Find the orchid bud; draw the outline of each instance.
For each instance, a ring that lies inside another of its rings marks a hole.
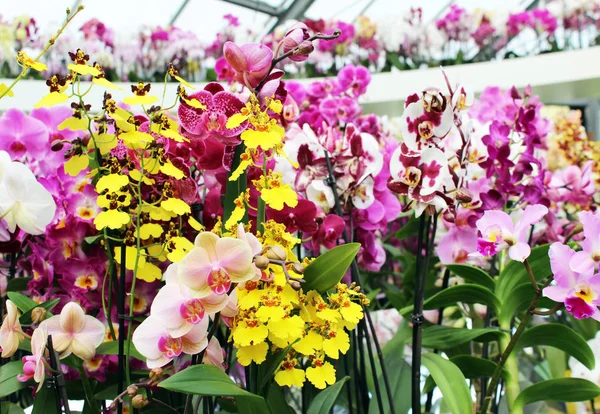
[[[285,54],[292,50],[296,49],[293,54],[289,56],[289,59],[293,61],[300,62],[306,60],[309,54],[314,51],[314,47],[311,41],[307,41],[310,37],[307,25],[300,22],[293,25],[288,31],[284,37],[283,42],[283,50]]]
[[[456,196],[456,200],[458,201],[462,204],[466,204],[470,203],[473,199],[472,195],[469,190],[465,188],[462,188],[457,191]]]
[[[63,149],[64,145],[63,141],[59,139],[52,141],[51,146],[50,144],[51,150],[51,151],[56,152],[57,152]]]
[[[131,397],[137,395],[138,391],[139,390],[137,386],[132,384],[133,385],[128,386],[127,389],[127,394]]]
[[[518,90],[515,86],[513,86],[510,91],[510,95],[513,100],[522,99],[520,94]]]
[[[275,260],[279,260],[281,261],[286,260],[287,256],[286,252],[285,251],[281,246],[277,245],[275,246],[271,246],[267,252],[266,254],[269,259]]]
[[[289,283],[292,288],[297,291],[301,289],[301,286],[299,282],[295,281],[292,281]]]
[[[254,258],[254,263],[256,267],[262,270],[263,270],[267,269],[270,263],[269,259],[263,256],[258,256]]]
[[[163,372],[162,368],[158,367],[160,368],[153,368],[149,373],[149,378],[154,381],[155,381],[161,378],[163,374]]]
[[[247,69],[247,65],[246,58],[243,53],[240,47],[231,41],[227,41],[223,47],[223,53],[225,58],[231,67],[237,72],[242,72]]]
[[[432,111],[435,112],[443,112],[446,108],[447,101],[443,94],[439,90],[435,88],[429,88],[424,90],[422,94],[422,102],[424,109],[428,112]]]
[[[305,269],[305,266],[302,264],[297,262],[292,264],[292,269],[295,273],[299,274],[303,274]]]
[[[143,408],[149,404],[147,398],[140,394],[138,394],[133,397],[131,401],[132,405],[134,408],[139,409]]]
[[[32,310],[31,317],[32,321],[34,324],[38,324],[43,321],[46,317],[47,313],[46,309],[45,309],[41,307],[37,307]]]
[[[117,403],[118,402],[114,401],[109,405],[108,410],[112,411],[116,411],[117,409]]]

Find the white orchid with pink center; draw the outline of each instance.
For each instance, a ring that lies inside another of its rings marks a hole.
[[[529,240],[532,226],[540,222],[548,212],[548,208],[540,204],[527,206],[524,210],[518,209],[510,216],[506,213],[501,211],[491,210],[486,211],[476,224],[477,228],[481,234],[477,242],[477,249],[478,253],[484,256],[493,256],[502,250],[508,249],[508,254],[511,259],[523,262],[530,255],[531,251],[529,244]]]
[[[40,324],[40,328],[47,330],[48,334],[52,336],[54,349],[59,353],[61,359],[67,357],[72,353],[84,360],[91,360],[95,355],[95,350],[104,340],[106,331],[104,324],[97,319],[89,315],[86,315],[80,305],[74,302],[70,302],[62,309],[60,314],[45,320]]]
[[[447,201],[444,195],[444,186],[450,177],[446,155],[440,149],[431,147],[424,149],[421,153],[409,150],[405,145],[401,145],[392,155],[390,162],[390,170],[391,176],[388,186],[391,190],[399,194],[408,196],[415,204],[415,214],[419,217],[428,205],[432,205],[439,211],[447,206]]]
[[[196,354],[205,349],[208,343],[207,338],[208,333],[207,330],[209,321],[207,317],[201,318],[197,324],[192,324],[190,330],[183,335],[178,337],[173,337],[164,323],[164,319],[151,314],[135,330],[132,339],[136,348],[146,359],[146,364],[150,369],[164,366],[183,353],[190,355]]]

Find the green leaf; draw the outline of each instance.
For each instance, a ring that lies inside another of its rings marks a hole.
[[[334,405],[337,398],[342,389],[344,384],[350,377],[346,376],[338,381],[333,385],[320,392],[313,400],[308,409],[307,414],[328,414]]]
[[[499,313],[498,314],[498,321],[500,326],[508,326],[514,315],[518,312],[528,307],[535,294],[531,283],[527,281],[515,287],[509,296],[502,301]],[[542,297],[538,303],[538,307],[543,307],[552,308],[555,303],[548,298]]]
[[[258,390],[263,390],[268,383],[273,377],[276,371],[285,357],[287,355],[294,344],[300,340],[298,339],[290,344],[285,348],[279,351],[274,355],[270,353],[265,363],[259,365],[259,378],[261,378],[259,385]]]
[[[505,267],[500,274],[496,286],[496,294],[501,302],[505,302],[513,293],[518,286],[529,280],[524,264],[518,261],[510,261]],[[552,274],[549,259],[548,252],[550,244],[532,248],[528,261],[531,267],[536,280],[540,280],[545,278]]]
[[[593,383],[587,380],[579,378],[561,378],[542,381],[532,385],[521,392],[515,401],[514,406],[515,409],[521,409],[524,405],[540,401],[549,401],[572,402],[586,401],[594,399],[600,395],[600,387]]]
[[[501,335],[507,334],[495,328],[483,328],[475,329],[459,328],[437,325],[433,325],[423,330],[422,347],[443,350],[452,348],[471,341],[482,342],[488,342],[498,340]]]
[[[303,277],[306,282],[302,285],[304,292],[315,290],[320,293],[324,293],[336,285],[343,277],[354,259],[360,248],[360,243],[349,243],[347,244],[339,245],[319,256],[307,266],[304,272]]]
[[[32,309],[39,304],[28,297],[20,293],[16,292],[8,292],[7,294],[9,299],[14,303],[21,312],[26,312]]]
[[[261,414],[268,412],[268,408],[264,399],[260,396],[251,393],[241,388],[235,383],[221,370],[215,366],[206,364],[191,366],[179,372],[159,383],[159,386],[168,390],[190,394],[214,396],[222,396],[235,397],[237,404],[239,414],[250,414],[252,413]]]
[[[450,361],[434,353],[427,353],[422,356],[422,363],[428,370],[435,381],[443,396],[445,402],[448,406],[452,414],[463,414],[472,412],[472,401],[470,392],[465,377],[459,368]]]
[[[33,408],[31,414],[59,414],[59,411],[57,409],[57,398],[55,389],[51,387],[42,386],[39,392],[36,393],[34,399]]]
[[[408,221],[404,226],[394,233],[393,238],[397,240],[405,239],[406,238],[417,235],[419,230],[419,219],[411,217]]]
[[[495,283],[492,277],[488,273],[477,267],[461,264],[450,264],[445,266],[454,274],[461,277],[466,280],[473,283],[483,286],[493,291],[495,287]]]
[[[222,221],[224,225],[231,215],[235,208],[234,200],[246,189],[247,179],[246,173],[242,173],[236,181],[229,181],[229,173],[226,184],[226,189],[223,207],[223,217]],[[241,144],[236,146],[232,164],[230,172],[232,172],[236,170],[240,163],[240,158],[245,149],[245,145]],[[247,213],[243,221],[247,222]]]
[[[96,350],[96,354],[103,355],[118,355],[119,353],[118,344],[120,343],[117,341],[109,341],[101,344]],[[146,361],[146,358],[138,352],[133,343],[131,343],[130,356],[134,357],[142,361]],[[127,350],[128,342],[126,339],[124,342],[124,347],[125,351]]]
[[[100,233],[94,236],[85,237],[84,239],[86,243],[91,244],[93,244],[100,239],[104,237],[104,233]]]
[[[22,277],[16,277],[14,278],[9,280],[7,284],[7,291],[10,292],[18,292],[27,290],[27,286],[28,282],[32,280],[32,278]]]
[[[594,353],[584,338],[572,329],[565,325],[556,323],[550,323],[532,327],[526,330],[521,336],[515,346],[518,349],[540,345],[550,346],[561,350],[572,356],[580,362],[590,370],[594,370],[595,362]]]
[[[13,403],[7,402],[1,402],[0,405],[0,413],[5,414],[24,414],[24,410],[19,406]]]
[[[410,409],[411,369],[409,364],[404,360],[402,351],[405,345],[401,344],[401,348],[394,352],[384,352],[384,360],[394,407],[397,414],[403,413],[407,413]],[[370,401],[369,408],[369,414],[390,414],[389,401],[381,372],[378,368],[378,382],[380,391],[382,396],[383,410],[379,407],[377,399],[375,396],[374,384],[369,375],[368,379],[370,392],[373,396]]]
[[[500,303],[495,294],[485,287],[473,284],[461,284],[444,289],[440,291],[426,300],[423,305],[425,310],[437,309],[454,305],[458,302],[471,304],[475,303],[488,305],[497,313]],[[412,311],[414,306],[412,305],[399,310],[400,314],[404,315]]]
[[[270,409],[272,414],[294,414],[294,410],[287,404],[283,390],[283,388],[279,386],[275,383],[272,383],[268,390],[267,397],[267,403]]]
[[[23,372],[23,363],[20,361],[12,361],[0,366],[0,398],[3,398],[13,393],[26,387],[28,385],[24,382],[22,382],[17,379],[17,375],[22,374]]]
[[[456,365],[467,379],[473,379],[485,377],[492,377],[496,369],[497,364],[490,360],[472,356],[470,355],[460,355],[450,358],[450,361]],[[423,392],[424,393],[432,391],[436,385],[436,383],[430,375],[426,381]],[[504,369],[501,374],[504,379],[508,376],[508,372]]]
[[[31,317],[33,309],[38,308],[42,308],[49,312],[59,303],[60,299],[56,298],[57,299],[52,299],[41,304],[36,304],[36,306],[28,311],[23,313],[19,319],[22,324],[26,324],[27,325],[32,323],[32,319]]]

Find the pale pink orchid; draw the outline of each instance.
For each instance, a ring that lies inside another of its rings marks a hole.
[[[232,283],[243,283],[255,277],[255,269],[253,263],[253,255],[251,247],[247,241],[237,238],[224,237],[220,238],[212,232],[202,232],[195,238],[195,247],[178,263],[177,276],[180,283],[185,285],[193,291],[194,297],[199,298],[208,297],[212,292],[219,295],[226,294],[229,290]]]
[[[548,212],[547,206],[539,205],[529,205],[524,210],[518,209],[510,216],[506,213],[501,211],[491,210],[485,211],[484,215],[476,223],[477,228],[481,234],[477,242],[477,249],[478,253],[484,256],[493,256],[502,250],[509,248],[508,252],[511,259],[522,262],[530,255],[531,251],[528,241],[530,234],[531,226],[540,222]]]
[[[254,88],[268,75],[271,70],[271,63],[274,56],[273,52],[268,46],[256,43],[249,43],[239,46],[229,41],[224,44],[223,53],[226,60],[236,73],[235,79],[242,84]]]
[[[600,217],[588,211],[583,211],[579,213],[579,219],[583,227],[584,239],[582,243],[582,250],[574,254],[573,270],[582,273],[593,273],[598,270],[598,265],[600,262]]]
[[[228,299],[227,294],[219,294],[211,293],[210,295],[200,298],[196,298],[193,291],[185,285],[178,283],[175,278],[169,278],[166,285],[161,288],[155,297],[151,307],[151,314],[160,319],[172,338],[178,338],[188,333],[193,327],[212,315],[220,311],[227,305]]]
[[[477,233],[475,229],[467,226],[462,228],[458,227],[452,227],[440,240],[437,247],[437,254],[442,264],[447,264],[464,263],[469,259],[469,254],[477,249]]]
[[[7,300],[6,303],[7,313],[0,327],[0,348],[2,352],[0,356],[3,358],[9,358],[17,351],[19,344],[26,336],[21,327],[19,320],[18,310],[15,304],[11,300]]]
[[[234,289],[229,296],[228,300],[227,305],[220,313],[222,322],[223,321],[228,328],[232,328],[233,319],[238,313],[238,306],[237,289]]]
[[[133,343],[138,351],[146,358],[146,364],[150,369],[164,366],[183,353],[192,355],[200,352],[206,348],[208,343],[207,338],[208,318],[203,318],[198,324],[192,325],[192,329],[182,336],[177,338],[172,337],[167,329],[164,325],[162,320],[153,315],[149,315],[137,328],[134,332],[132,337]]]
[[[85,314],[80,305],[74,302],[69,302],[62,310],[60,314],[47,319],[39,325],[47,330],[48,334],[52,336],[54,348],[59,353],[61,359],[67,357],[72,353],[84,360],[89,360],[94,357],[96,348],[104,341],[105,335],[105,329],[104,324],[94,317]]]
[[[31,339],[31,349],[32,355],[23,357],[22,360],[24,364],[23,367],[23,374],[18,374],[17,379],[22,382],[25,382],[32,378],[39,384],[36,393],[40,390],[43,384],[45,377],[47,363],[45,357],[45,352],[47,341],[48,333],[45,326],[40,325],[33,333]]]
[[[216,337],[213,336],[209,342],[203,357],[202,363],[207,364],[213,365],[219,368],[224,371],[226,370],[226,366],[225,361],[226,354]]]
[[[600,274],[589,271],[580,274],[576,269],[580,263],[580,260],[577,253],[570,247],[557,242],[552,244],[549,250],[549,254],[551,266],[556,284],[543,289],[543,296],[547,297],[556,302],[564,303],[566,310],[578,319],[592,318],[600,322],[600,311],[597,306],[600,306]]]
[[[240,223],[238,226],[237,235],[238,238],[247,242],[251,248],[252,254],[254,257],[262,252],[262,245],[255,235],[244,230],[244,226]],[[250,280],[259,280],[262,276],[262,270],[256,267],[253,262],[255,276]]]

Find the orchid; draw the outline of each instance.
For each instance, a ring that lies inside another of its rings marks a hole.
[[[574,270],[580,273],[586,273],[598,271],[598,264],[600,261],[600,236],[599,232],[600,228],[600,218],[591,212],[583,211],[579,213],[579,219],[583,227],[584,239],[582,243],[582,251],[575,253],[575,257],[573,264]]]
[[[20,343],[26,336],[22,329],[18,318],[19,318],[18,310],[14,303],[10,300],[6,300],[7,313],[0,327],[0,348],[2,352],[1,355],[2,358],[9,358],[16,352]]]
[[[508,248],[508,253],[511,259],[523,262],[530,255],[531,249],[528,242],[530,235],[531,226],[540,222],[548,212],[547,206],[539,205],[531,205],[522,210],[520,209],[514,212],[512,216],[500,211],[495,211],[489,210],[477,221],[476,225],[481,235],[477,241],[477,252],[482,255],[487,256],[493,256],[502,250]]]
[[[19,374],[18,380],[24,382],[32,378],[39,384],[35,392],[39,392],[43,385],[46,373],[47,364],[45,355],[48,333],[45,326],[41,326],[34,330],[31,339],[31,347],[32,355],[23,357],[23,374]]]
[[[62,310],[60,314],[43,321],[40,325],[44,329],[52,336],[55,350],[60,353],[61,358],[65,358],[72,353],[84,360],[89,360],[94,357],[96,348],[103,342],[105,334],[105,327],[100,321],[90,315],[86,315],[80,305],[74,302],[69,302]]]
[[[271,62],[273,58],[273,51],[267,46],[254,43],[249,43],[245,44],[240,47],[231,42],[225,42],[223,50],[224,56],[228,63],[236,71],[236,80],[242,84],[254,88],[267,76],[271,69]]]

